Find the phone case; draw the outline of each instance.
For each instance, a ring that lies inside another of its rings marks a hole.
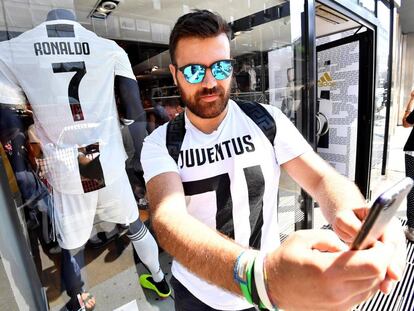
[[[395,214],[404,198],[407,196],[413,185],[413,179],[406,177],[380,195],[378,197],[374,202],[367,217],[366,218],[359,232],[351,246],[351,249],[355,250],[368,248],[378,240],[382,234],[386,226]]]

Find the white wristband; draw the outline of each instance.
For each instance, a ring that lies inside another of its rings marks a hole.
[[[272,304],[268,296],[268,294],[266,288],[264,272],[264,257],[267,255],[261,252],[260,252],[256,258],[255,260],[254,269],[254,274],[256,287],[260,300],[265,307],[269,310],[274,310],[275,308]]]

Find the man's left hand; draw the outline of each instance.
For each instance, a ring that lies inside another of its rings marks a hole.
[[[380,288],[383,293],[388,293],[391,291],[394,282],[399,281],[403,274],[406,262],[406,245],[405,238],[401,224],[397,218],[393,218],[386,228],[383,234],[379,239],[381,241],[386,244],[390,244],[394,250],[394,254],[387,270],[387,274],[384,280],[381,284]],[[343,241],[350,245],[361,227],[363,218],[364,220],[369,212],[369,208],[358,208],[351,210],[343,210],[338,212],[332,224],[334,230]]]

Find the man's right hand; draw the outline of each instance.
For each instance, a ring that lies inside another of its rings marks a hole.
[[[391,260],[393,252],[388,245],[379,241],[370,250],[350,251],[348,246],[343,243],[331,230],[303,230],[294,233],[275,251],[267,255],[265,266],[268,278],[269,295],[274,303],[280,308],[288,310],[347,310],[369,298],[377,292],[381,283],[385,279],[388,266]]]

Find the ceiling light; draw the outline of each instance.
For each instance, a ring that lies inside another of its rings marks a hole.
[[[112,10],[110,10],[106,9],[101,6],[99,6],[96,10],[96,11],[107,14],[108,13]]]
[[[103,19],[107,17],[107,13],[98,11],[95,11],[92,15],[92,17],[99,18]]]
[[[92,10],[88,16],[89,17],[104,19],[108,17],[108,15],[112,13],[118,6],[120,2],[120,0],[98,0]]]
[[[106,1],[101,4],[101,7],[106,10],[111,11],[117,8],[117,3],[110,1]]]

